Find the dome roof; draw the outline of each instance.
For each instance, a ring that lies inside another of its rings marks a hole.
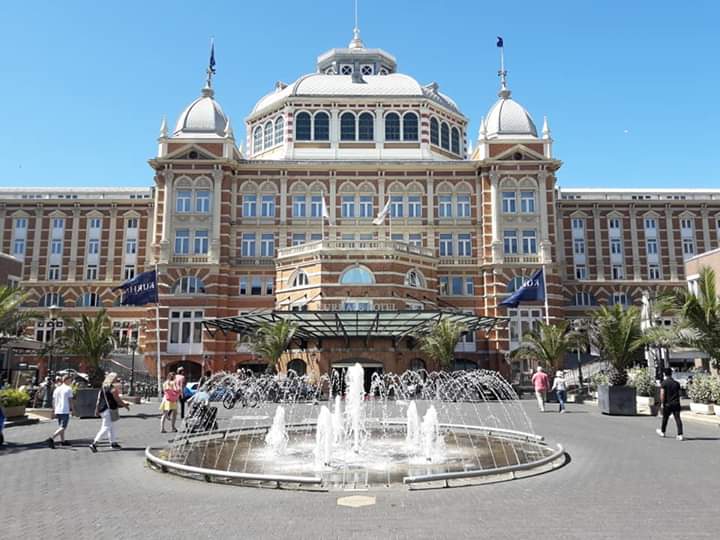
[[[226,116],[218,102],[214,100],[212,88],[204,88],[200,97],[196,99],[180,114],[172,137],[191,137],[198,138],[219,136],[223,138],[228,121]]]
[[[369,96],[427,97],[456,112],[460,112],[455,102],[445,95],[437,91],[437,84],[422,86],[413,78],[405,74],[393,73],[385,75],[367,75],[362,77],[362,82],[354,82],[352,75],[343,75],[314,73],[302,77],[288,86],[278,85],[275,91],[268,94],[258,101],[252,111],[251,116],[271,108],[289,96],[327,96],[360,97]]]
[[[525,108],[509,96],[509,92],[502,94],[499,100],[493,105],[488,113],[485,126],[487,138],[507,138],[511,139],[524,138],[537,138],[537,130],[532,118]]]

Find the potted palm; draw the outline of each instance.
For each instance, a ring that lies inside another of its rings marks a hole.
[[[102,384],[105,374],[101,364],[115,348],[115,341],[112,334],[110,321],[105,310],[100,310],[93,316],[83,315],[79,320],[71,319],[65,321],[65,329],[60,339],[59,348],[68,354],[76,355],[86,361],[90,388],[79,388],[74,398],[74,412],[77,417],[91,417],[95,415],[95,409],[98,390]]]
[[[690,405],[690,409],[693,413],[707,415],[712,415],[714,412],[712,401],[713,397],[713,391],[712,382],[710,376],[699,374],[694,376],[687,388],[687,394],[691,401]]]
[[[598,405],[602,413],[612,415],[636,415],[636,389],[627,385],[628,379],[627,369],[642,359],[642,348],[643,344],[639,309],[634,306],[624,308],[618,304],[611,306],[602,306],[594,313],[591,326],[590,338],[602,356],[611,366],[607,373],[608,384],[598,385]]]
[[[426,334],[420,336],[419,340],[420,348],[427,357],[436,362],[441,369],[449,369],[454,365],[455,355],[455,350],[464,332],[466,332],[466,327],[460,323],[454,322],[448,319],[444,319],[439,322]]]

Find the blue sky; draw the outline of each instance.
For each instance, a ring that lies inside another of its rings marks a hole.
[[[565,163],[558,176],[563,187],[669,187],[720,188],[720,166],[715,146],[720,125],[720,73],[718,69],[720,2],[701,2],[586,0],[539,2],[504,2],[404,0],[360,0],[360,25],[366,46],[383,48],[397,57],[400,71],[412,75],[423,84],[437,80],[441,90],[454,98],[471,121],[470,136],[475,140],[480,119],[496,99],[498,59],[494,36],[503,35],[512,95],[530,111],[539,127],[547,113],[555,142],[555,155]],[[314,69],[315,56],[330,48],[347,46],[353,25],[352,0],[237,2],[94,1],[44,2],[4,2],[0,24],[0,186],[150,186],[153,174],[146,162],[154,155],[160,120],[165,113],[171,126],[182,109],[199,94],[207,64],[209,36],[216,37],[216,96],[232,120],[239,139],[244,117],[277,80],[289,82]]]

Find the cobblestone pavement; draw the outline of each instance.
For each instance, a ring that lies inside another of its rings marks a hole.
[[[593,406],[571,404],[569,414],[538,413],[530,400],[524,403],[537,432],[564,445],[571,461],[559,470],[535,477],[491,485],[410,492],[403,489],[374,490],[366,494],[376,497],[376,504],[355,509],[336,505],[339,497],[352,494],[245,488],[204,483],[148,470],[143,459],[145,445],[163,445],[155,405],[136,406],[118,425],[122,450],[103,449],[93,455],[86,445],[99,427],[99,420],[72,420],[68,432],[75,446],[51,450],[41,443],[55,428],[49,423],[11,428],[4,433],[9,444],[0,452],[0,538],[112,538],[194,538],[390,539],[503,538],[718,538],[720,516],[716,507],[720,493],[720,429],[715,425],[686,421],[687,440],[661,439],[654,433],[658,420],[650,417],[602,417]],[[669,435],[674,433],[672,419]]]

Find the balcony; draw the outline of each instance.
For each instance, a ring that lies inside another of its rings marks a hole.
[[[540,255],[504,255],[502,259],[502,264],[539,264],[543,262]]]
[[[432,249],[398,241],[384,240],[325,240],[321,241],[315,241],[280,249],[278,251],[278,259],[324,251],[393,251],[422,256],[427,257],[434,257],[434,253]]]
[[[208,255],[185,255],[181,256],[177,255],[172,256],[172,264],[179,264],[183,265],[188,264],[209,264],[210,260]]]
[[[453,266],[472,265],[476,265],[476,259],[473,257],[441,257],[439,260],[439,266]]]
[[[259,266],[266,267],[275,265],[275,257],[237,257],[235,260],[235,266]]]

